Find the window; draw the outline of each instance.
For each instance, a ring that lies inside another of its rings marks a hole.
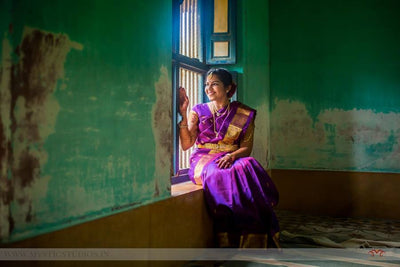
[[[204,52],[203,41],[204,35],[203,22],[203,0],[178,0],[173,2],[173,71],[173,85],[175,98],[174,99],[174,114],[178,114],[178,106],[179,102],[177,93],[177,89],[180,85],[185,88],[190,101],[189,110],[196,104],[203,102],[203,92],[204,76],[208,69],[204,61]],[[174,173],[177,174],[173,179],[173,183],[178,182],[183,180],[187,180],[186,171],[190,166],[189,159],[192,149],[183,152],[179,146],[179,134],[178,129],[175,129],[174,160]],[[174,126],[181,120],[180,116],[175,119]]]
[[[206,40],[206,64],[236,64],[236,29],[236,0],[208,0],[206,3],[206,10],[212,11],[206,13],[206,34],[205,32]]]
[[[179,102],[178,98],[177,89],[181,86],[185,88],[190,101],[188,111],[195,105],[206,101],[206,97],[204,93],[203,86],[206,73],[210,67],[210,64],[230,64],[235,63],[235,51],[233,15],[234,0],[173,0],[173,88],[174,92],[173,107],[174,117],[173,125],[176,125],[181,119],[178,113],[178,106]],[[177,175],[172,178],[172,184],[183,181],[188,180],[187,174],[187,170],[190,166],[189,158],[193,148],[186,151],[182,151],[179,145],[179,129],[175,126],[174,133],[174,173]],[[217,15],[214,15],[214,9]]]

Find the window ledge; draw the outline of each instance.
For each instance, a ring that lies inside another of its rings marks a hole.
[[[171,195],[173,196],[177,196],[185,194],[199,190],[202,190],[202,185],[194,185],[192,181],[188,181],[186,182],[180,183],[172,185],[171,188]]]

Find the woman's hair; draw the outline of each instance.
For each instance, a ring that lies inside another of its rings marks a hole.
[[[235,91],[236,93],[237,85],[233,82],[232,75],[227,69],[221,68],[211,68],[207,73],[207,77],[211,75],[211,76],[216,75],[221,81],[224,85],[224,87],[231,85],[231,89],[227,94],[228,98],[230,98],[234,95]]]

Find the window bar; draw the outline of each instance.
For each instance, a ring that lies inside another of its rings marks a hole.
[[[187,14],[186,10],[186,6],[187,4],[185,0],[181,5],[181,30],[180,35],[181,45],[180,54],[185,55],[186,55],[186,44],[185,46],[186,40],[186,29],[187,27],[186,22],[187,22],[186,18]]]
[[[199,59],[199,50],[198,46],[200,30],[199,25],[198,27],[199,17],[198,0],[186,0],[180,5],[180,10],[181,14],[180,15],[181,19],[180,30],[180,54],[191,58],[195,58]]]
[[[194,33],[193,29],[195,24],[194,23],[194,0],[190,0],[191,4],[190,21],[191,21],[190,34],[190,53],[190,57],[193,58],[195,57],[194,52]]]
[[[185,0],[186,4],[186,38],[185,42],[186,46],[186,50],[184,55],[189,56],[189,52],[190,34],[190,4],[188,0]]]
[[[188,88],[188,96],[191,97],[191,89],[193,88],[189,88],[188,85],[189,78],[188,76],[188,72],[187,70],[183,71],[185,72],[185,87]],[[187,152],[184,152],[183,157],[185,166],[182,166],[186,168],[187,164]],[[188,109],[189,111],[191,107],[190,106],[190,102],[189,105]]]
[[[192,4],[190,0],[186,0],[188,3],[188,20],[187,37],[187,54],[185,54],[189,57],[192,57],[191,52],[192,52],[190,48],[192,39],[192,30],[191,32],[192,24]]]
[[[182,42],[183,52],[182,50],[182,55],[186,55],[186,44],[187,40],[186,40],[187,22],[187,3],[185,0],[183,3],[183,27],[182,32],[183,30]]]
[[[199,13],[198,0],[184,0],[180,6],[180,17],[181,21],[180,26],[180,46],[179,51],[182,56],[199,59],[201,53],[199,44],[200,38],[200,25],[198,25],[200,18]],[[190,101],[189,103],[188,112],[192,109],[194,105],[201,102],[201,94],[198,90],[202,90],[202,85],[199,84],[202,74],[192,70],[181,67],[179,69],[179,85],[185,88]],[[194,148],[193,147],[184,152],[180,147],[179,149],[179,161],[178,163],[179,169],[185,169],[190,167],[190,156]]]
[[[190,101],[188,109],[190,111],[194,105],[201,102],[199,96],[199,74],[195,72],[182,68],[180,70],[180,83],[186,90]],[[190,156],[194,148],[192,148],[184,152],[181,148],[180,150],[179,157],[179,169],[185,169],[190,167]]]
[[[186,41],[187,23],[187,3],[185,0],[183,3],[184,10],[183,8],[183,34],[182,39],[183,41],[182,46],[183,48],[182,55],[186,55],[186,45],[187,39]]]
[[[183,168],[182,167],[184,164],[183,150],[179,147],[179,170]],[[181,67],[180,69],[179,80],[179,84],[184,87],[185,87],[185,84],[183,83],[184,79],[184,71]]]
[[[179,54],[182,54],[183,52],[183,27],[184,23],[183,16],[183,6],[181,3],[180,8],[180,19],[179,28],[180,26],[179,33]]]
[[[194,0],[194,16],[193,14],[194,20],[194,30],[193,28],[194,36],[193,40],[194,46],[194,53],[193,57],[195,58],[199,58],[198,53],[197,45],[198,41],[198,34],[197,29],[198,21],[197,16],[198,10],[197,6],[198,6],[197,0]]]

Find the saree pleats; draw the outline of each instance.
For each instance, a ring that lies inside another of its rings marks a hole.
[[[252,157],[238,159],[231,168],[225,169],[219,169],[215,162],[211,162],[205,167],[202,178],[205,196],[209,209],[214,218],[215,226],[215,230],[219,239],[219,246],[236,247],[278,247],[279,245],[274,238],[279,231],[279,225],[275,214],[273,208],[278,202],[278,193],[274,185],[268,175],[258,162]],[[221,238],[221,233],[227,233]]]

